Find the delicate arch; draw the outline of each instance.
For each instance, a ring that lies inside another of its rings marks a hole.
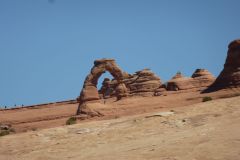
[[[118,81],[118,86],[116,89],[116,95],[118,99],[121,99],[121,97],[127,96],[127,89],[124,83],[123,82],[124,77],[124,73],[116,63],[114,59],[99,59],[101,60],[96,60],[94,61],[94,65],[91,70],[91,71],[86,78],[84,82],[83,88],[80,94],[79,100],[81,104],[82,103],[89,101],[99,100],[100,98],[98,92],[97,86],[98,80],[101,75],[107,71]]]

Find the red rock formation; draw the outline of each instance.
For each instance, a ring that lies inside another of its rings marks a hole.
[[[234,87],[240,87],[240,40],[235,40],[231,42],[228,47],[228,51],[226,61],[224,65],[224,68],[216,80],[206,91],[212,91],[225,88]]]
[[[185,90],[190,89],[194,87],[191,82],[192,79],[187,77],[185,77],[179,72],[174,76],[173,76],[171,80],[167,82],[167,89],[168,91],[172,91]]]
[[[171,80],[167,82],[167,90],[172,91],[184,90],[195,89],[202,89],[211,85],[215,80],[215,79],[211,73],[204,69],[197,69],[193,74],[191,78],[189,77],[184,77],[181,73],[177,73]]]
[[[205,69],[195,69],[197,70],[193,73],[192,77],[193,79],[192,83],[195,88],[199,88],[210,87],[208,86],[212,85],[216,78],[207,70]]]
[[[145,70],[138,71],[134,74],[132,75],[128,78],[124,80],[125,84],[126,84],[130,91],[131,96],[132,95],[149,96],[153,96],[156,89],[158,89],[162,84],[160,78],[156,75],[150,70],[148,69],[143,69]]]
[[[79,99],[80,104],[78,108],[77,114],[84,113],[83,109],[88,110],[89,113],[89,109],[85,106],[86,107],[80,107],[86,102],[98,100],[100,99],[99,94],[97,89],[97,85],[99,77],[106,71],[109,71],[111,74],[116,80],[116,85],[118,89],[116,93],[116,97],[119,99],[121,99],[123,97],[127,96],[127,90],[125,84],[123,83],[123,79],[124,79],[126,75],[122,71],[115,62],[115,60],[111,59],[99,59],[101,60],[96,60],[94,61],[94,65],[89,74],[86,78],[84,82],[83,88],[80,95]]]
[[[184,77],[181,72],[177,72],[175,76],[172,77],[172,79],[183,78]]]
[[[160,78],[148,69],[141,70],[136,72],[132,75],[122,71],[117,65],[113,59],[103,59],[94,61],[94,65],[90,73],[86,78],[80,96],[78,100],[80,103],[78,109],[77,114],[86,114],[94,116],[100,115],[97,111],[91,110],[85,102],[93,102],[100,99],[100,94],[103,98],[116,97],[119,101],[122,97],[131,96],[137,96],[135,95],[144,96],[157,96],[164,92],[168,90],[171,91],[185,90],[194,89],[202,89],[203,87],[207,87],[212,84],[215,79],[207,70],[201,69],[197,69],[193,74],[191,78],[185,77],[179,72],[167,83],[167,85],[161,83]],[[109,71],[115,79],[111,80],[107,78],[103,81],[101,89],[98,91],[96,86],[99,78],[105,71]]]
[[[160,78],[153,73],[153,72],[148,69],[143,69],[145,70],[138,71],[134,74],[133,75],[129,74],[127,74],[123,80],[123,81],[127,88],[129,95],[134,96],[138,95],[141,96],[153,96],[155,92],[155,90],[159,88],[162,84]],[[104,80],[103,85],[99,92],[104,95],[105,95],[104,98],[112,97],[115,96],[116,93],[118,89],[116,83],[117,85],[117,81],[116,80],[112,80],[111,82],[107,80]]]
[[[98,91],[102,99],[103,98],[109,98],[111,96],[112,96],[113,89],[112,91],[110,84],[111,86],[111,80],[109,78],[105,78],[102,83],[102,86],[100,90]]]

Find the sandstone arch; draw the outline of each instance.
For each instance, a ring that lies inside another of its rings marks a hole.
[[[125,77],[124,73],[116,63],[114,59],[100,59],[94,61],[94,65],[91,70],[91,71],[87,76],[84,82],[83,88],[78,99],[80,104],[78,108],[77,114],[80,114],[82,110],[81,111],[82,104],[83,104],[90,101],[95,101],[100,99],[97,87],[98,80],[101,75],[107,71],[117,80],[118,84],[116,91],[116,96],[118,100],[122,98],[127,96],[127,89],[124,83],[123,84],[124,75]]]

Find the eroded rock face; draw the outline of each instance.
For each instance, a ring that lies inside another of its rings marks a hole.
[[[123,81],[127,88],[123,87],[122,92],[126,92],[131,96],[139,95],[140,96],[153,96],[155,92],[162,84],[160,78],[156,75],[150,70],[148,69],[143,69],[145,70],[138,71],[131,75],[132,74],[127,74],[123,80]],[[105,79],[103,83],[103,85],[99,92],[104,95],[105,95],[104,98],[112,97],[117,95],[118,88],[120,88],[116,85],[118,84],[116,80],[109,81],[108,79]]]
[[[173,76],[171,80],[167,82],[167,90],[172,91],[185,90],[195,87],[191,84],[193,83],[188,83],[191,82],[192,79],[187,77],[184,77],[180,72],[180,74],[178,73],[174,76]]]
[[[130,94],[133,95],[149,96],[153,96],[155,91],[162,85],[162,83],[159,77],[152,72],[152,71],[148,69],[146,69],[139,71],[135,72],[135,74],[131,75],[129,78],[124,80],[125,84],[126,84],[130,91]]]
[[[224,68],[220,74],[217,78],[213,85],[209,87],[208,91],[215,90],[232,87],[240,87],[240,40],[235,40],[231,42],[228,47],[228,51],[226,61],[224,65]]]
[[[208,70],[204,69],[196,69],[194,73],[193,73],[191,77],[194,78],[201,77],[204,78],[202,77],[210,78],[214,78],[214,77]]]
[[[208,87],[213,84],[216,79],[208,70],[204,69],[196,69],[191,78],[193,79],[192,83],[195,88],[199,88],[199,89]]]
[[[195,89],[201,89],[210,86],[215,80],[214,76],[208,71],[204,69],[198,69],[193,73],[192,77],[184,77],[181,73],[177,73],[171,80],[167,82],[167,90],[172,91],[184,90]]]
[[[198,69],[193,73],[192,77],[185,77],[179,72],[166,84],[162,84],[160,78],[149,69],[145,69],[138,71],[133,74],[129,74],[121,70],[113,59],[102,59],[94,61],[94,65],[89,74],[86,78],[84,82],[83,88],[80,95],[79,99],[78,99],[80,103],[78,109],[77,114],[87,114],[97,116],[99,113],[91,109],[85,102],[95,102],[101,98],[106,98],[117,97],[117,101],[121,99],[128,96],[157,96],[161,95],[166,91],[173,91],[195,89],[201,89],[209,86],[216,80],[211,73],[204,69]],[[105,71],[109,71],[112,75],[115,78],[111,80],[107,78],[104,79],[101,89],[98,92],[97,87],[98,79]]]
[[[84,82],[83,88],[80,97],[80,101],[84,102],[88,101],[97,100],[100,98],[98,93],[97,86],[98,80],[101,75],[107,71],[109,71],[116,80],[116,82],[119,86],[120,83],[122,87],[123,86],[126,85],[123,83],[124,75],[120,68],[115,62],[115,60],[111,59],[102,59],[94,61],[94,66],[91,70],[91,72],[86,78]],[[125,95],[124,93],[118,93],[121,94],[122,96],[126,96]]]

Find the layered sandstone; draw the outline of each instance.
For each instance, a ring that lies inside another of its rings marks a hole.
[[[131,75],[129,78],[124,80],[124,81],[129,89],[130,90],[130,94],[132,95],[153,96],[156,89],[158,89],[162,84],[162,83],[159,77],[150,70],[149,69],[145,69],[140,71],[135,72],[135,74]]]
[[[171,91],[186,90],[192,88],[193,88],[193,87],[192,83],[188,83],[193,79],[184,76],[180,73],[179,72],[174,76],[173,76],[171,80],[167,82],[167,90]]]
[[[208,87],[213,84],[213,83],[216,79],[208,70],[204,69],[196,69],[191,78],[193,79],[192,83],[195,88],[203,88]]]
[[[179,72],[169,81],[167,83],[167,90],[172,91],[184,90],[195,89],[202,89],[211,85],[215,80],[214,76],[208,71],[205,69],[198,69],[193,73],[192,77],[185,77]]]
[[[153,96],[157,88],[158,89],[162,84],[160,78],[150,70],[148,69],[143,69],[143,70],[135,72],[135,74],[128,74],[123,80],[123,81],[127,88],[128,92],[130,96],[137,96],[135,95],[144,96]],[[117,82],[114,78],[112,81],[108,79],[104,79],[103,83],[101,84],[103,85],[99,92],[102,94],[104,98],[112,97],[115,96],[116,93],[118,88],[117,83]]]

